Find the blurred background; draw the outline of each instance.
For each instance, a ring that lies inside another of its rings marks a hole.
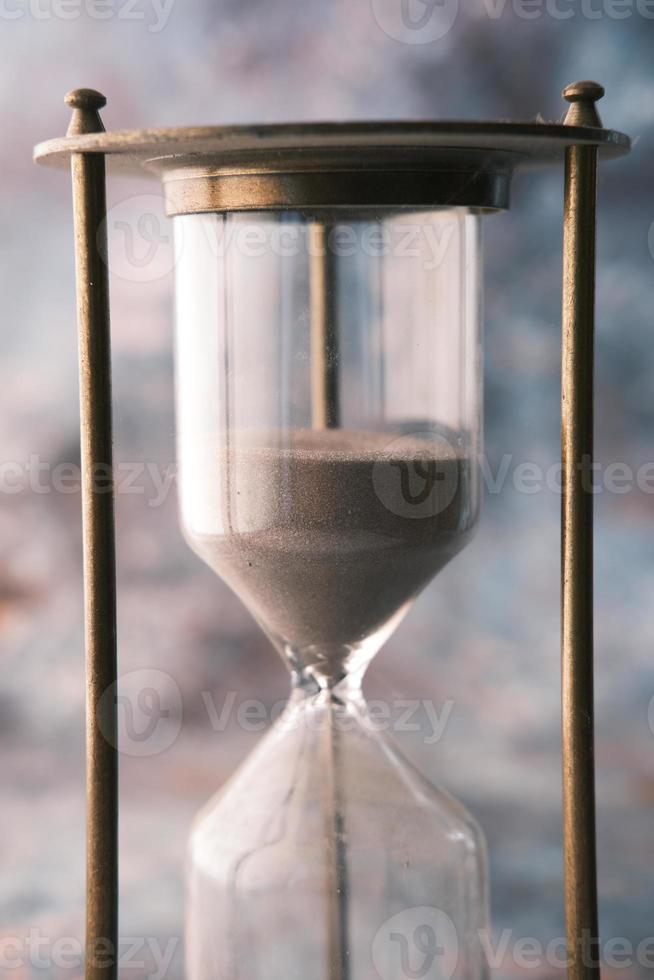
[[[654,675],[652,607],[654,584],[654,350],[652,324],[654,117],[654,7],[644,2],[597,0],[547,2],[424,0],[274,0],[4,0],[0,6],[2,297],[0,525],[0,786],[0,972],[13,977],[78,977],[84,897],[83,658],[76,340],[70,187],[67,175],[36,168],[30,159],[34,143],[66,132],[65,91],[93,85],[109,97],[103,116],[107,129],[199,123],[416,117],[560,119],[562,86],[577,78],[596,78],[607,87],[601,119],[635,139],[632,156],[601,168],[597,342],[597,439],[598,445],[596,678],[600,909],[608,977],[644,977],[654,965]],[[524,493],[520,464],[536,463],[545,473],[558,462],[562,173],[558,171],[518,178],[511,212],[485,220],[487,490],[482,525],[472,545],[433,582],[370,669],[366,693],[394,705],[397,740],[410,758],[467,804],[487,831],[497,977],[561,975],[545,956],[526,964],[514,951],[517,940],[531,936],[544,945],[563,935],[559,713],[559,496],[552,487]],[[177,979],[183,976],[183,860],[190,820],[255,744],[289,689],[284,666],[237,600],[187,549],[176,524],[172,355],[172,226],[163,218],[158,184],[121,178],[109,183],[116,454],[120,671],[127,705],[121,771],[121,935],[135,938],[120,975]],[[138,739],[149,719],[129,694],[148,686],[167,708],[154,739]],[[434,705],[442,725],[422,709],[405,717],[418,698]],[[627,468],[617,491],[613,462]]]

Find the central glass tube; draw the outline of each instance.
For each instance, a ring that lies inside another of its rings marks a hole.
[[[206,214],[177,217],[177,360],[179,488],[183,530],[193,549],[235,590],[292,670],[293,691],[287,710],[250,760],[199,816],[191,838],[188,926],[190,980],[295,977],[337,980],[397,975],[391,972],[439,924],[450,924],[450,976],[477,978],[485,972],[479,934],[486,922],[484,844],[473,820],[445,794],[426,783],[372,725],[359,688],[365,668],[423,588],[469,539],[479,511],[480,393],[479,255],[478,218],[462,208],[427,211]],[[389,924],[398,916],[406,923],[406,950]]]

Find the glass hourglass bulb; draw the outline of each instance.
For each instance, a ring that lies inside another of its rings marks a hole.
[[[480,381],[478,219],[463,208],[427,211],[206,214],[175,218],[180,243],[177,273],[177,368],[180,501],[183,529],[192,547],[239,595],[290,667],[293,688],[287,708],[250,758],[197,817],[190,842],[187,938],[189,980],[256,980],[296,977],[305,980],[394,980],[406,976],[478,979],[485,971],[481,934],[487,920],[484,843],[476,824],[460,805],[417,773],[386,735],[376,732],[360,690],[365,668],[426,584],[465,545],[475,525],[479,504]]]

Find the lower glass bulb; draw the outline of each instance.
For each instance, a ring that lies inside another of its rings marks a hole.
[[[442,980],[477,980],[487,975],[482,938],[488,925],[485,844],[477,824],[459,803],[426,780],[375,726],[358,688],[346,682],[331,690],[311,680],[296,683],[288,707],[246,763],[197,817],[190,840],[187,935],[189,980],[399,980],[426,977]]]

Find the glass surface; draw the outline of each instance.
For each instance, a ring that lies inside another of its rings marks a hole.
[[[179,482],[182,525],[191,546],[237,593],[287,662],[294,686],[288,709],[249,761],[197,818],[190,843],[188,961],[190,980],[304,978],[398,978],[437,934],[450,933],[434,945],[434,976],[481,977],[485,969],[477,932],[486,926],[484,846],[474,822],[451,798],[428,784],[370,724],[359,689],[366,666],[427,583],[468,542],[479,511],[480,379],[478,218],[459,208],[432,212],[305,216],[295,213],[190,215],[175,219],[180,256],[177,268],[177,365]]]

